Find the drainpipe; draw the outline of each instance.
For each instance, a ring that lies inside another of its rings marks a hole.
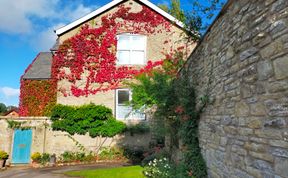
[[[44,133],[43,146],[43,153],[45,153],[46,149],[46,135],[47,121],[46,123],[47,119],[45,119],[44,124]]]

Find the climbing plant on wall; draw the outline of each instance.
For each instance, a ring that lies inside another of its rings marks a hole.
[[[19,109],[19,114],[22,116],[43,116],[50,112],[51,108],[56,104],[57,86],[57,82],[56,81],[52,79],[48,80],[27,80],[21,79],[21,85]]]
[[[192,175],[196,177],[206,177],[206,165],[201,153],[199,145],[198,124],[201,113],[205,107],[208,101],[207,95],[201,97],[197,96],[194,86],[184,63],[183,53],[181,51],[177,51],[171,55],[167,55],[163,62],[163,67],[152,71],[150,73],[142,74],[136,77],[136,81],[132,82],[130,85],[133,91],[131,105],[137,109],[143,106],[149,107],[156,106],[155,119],[163,121],[161,122],[157,122],[162,128],[165,127],[164,135],[169,137],[170,139],[169,151],[171,155],[171,161],[177,163],[175,162],[181,161],[176,165],[181,165],[180,174],[175,168],[175,176],[181,174],[181,177],[191,177]],[[184,155],[182,159],[176,160],[172,158],[175,151],[175,149],[180,149]],[[183,145],[180,145],[180,140],[182,141]],[[196,103],[200,103],[198,107]]]
[[[117,88],[124,79],[129,79],[138,74],[149,71],[154,67],[162,64],[162,61],[154,62],[149,61],[146,67],[140,69],[138,68],[126,66],[116,66],[116,50],[117,42],[116,38],[117,34],[125,32],[141,34],[145,34],[145,35],[165,32],[169,32],[172,24],[162,16],[145,6],[142,6],[142,10],[138,12],[130,12],[130,7],[126,7],[122,4],[115,12],[104,16],[101,18],[101,22],[94,26],[87,25],[82,26],[79,33],[63,42],[60,46],[53,60],[52,74],[55,79],[59,81],[62,80],[70,82],[71,86],[70,88],[61,88],[59,89],[65,96],[72,95],[77,97],[82,96],[87,96],[90,94],[95,94],[100,91],[105,91]]]

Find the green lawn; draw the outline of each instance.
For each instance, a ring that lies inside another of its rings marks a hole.
[[[67,172],[66,174],[70,176],[80,176],[84,178],[144,178],[144,177],[142,173],[143,168],[139,166],[131,166],[127,167],[111,168],[100,169],[94,170],[89,170],[77,171]]]

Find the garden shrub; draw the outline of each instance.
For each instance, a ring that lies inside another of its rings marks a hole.
[[[38,152],[34,152],[31,156],[32,161],[36,163],[41,163],[39,164],[45,165],[50,162],[50,156],[52,156],[48,153],[42,153],[42,154]]]
[[[124,154],[126,158],[130,160],[133,164],[140,164],[141,162],[144,158],[145,149],[142,147],[135,147],[128,146],[124,147]]]
[[[154,147],[154,148],[145,153],[144,154],[144,158],[141,163],[142,166],[146,166],[149,162],[154,160],[155,159],[160,159],[165,157],[167,158],[169,157],[169,153],[164,149],[160,147]]]
[[[106,147],[105,147],[100,150],[99,159],[102,160],[116,160],[125,159],[124,154],[124,150],[116,147],[110,147],[112,148]]]
[[[126,129],[127,132],[130,132],[130,135],[133,136],[135,134],[142,134],[146,133],[150,131],[150,126],[146,123],[140,122],[142,123],[140,123],[133,125],[128,125]]]
[[[156,106],[156,110],[154,113],[154,119],[156,116],[156,126],[152,127],[154,134],[155,132],[158,138],[164,138],[165,136],[171,140],[168,148],[169,154],[169,159],[175,163],[175,170],[183,171],[181,174],[186,176],[193,175],[200,178],[207,177],[206,164],[202,156],[200,147],[199,146],[199,138],[198,127],[200,115],[208,102],[209,86],[209,81],[208,83],[206,91],[202,97],[197,96],[193,83],[186,67],[183,67],[184,61],[183,54],[180,50],[171,55],[167,55],[163,62],[163,69],[155,69],[149,73],[142,74],[136,77],[136,81],[133,81],[130,85],[130,87],[133,91],[131,104],[136,109],[146,106],[148,109]],[[183,157],[179,159],[172,156],[175,151],[180,149],[183,152]],[[181,139],[183,145],[179,145]],[[181,165],[181,169],[176,169],[180,165]],[[146,160],[154,158],[152,156]]]
[[[172,169],[171,169],[172,167],[168,159],[164,157],[165,158],[155,159],[149,162],[147,166],[144,167],[144,172],[143,170],[144,175],[148,178],[174,178],[172,174],[171,173]]]
[[[84,135],[88,132],[92,138],[99,136],[108,137],[112,137],[119,133],[123,132],[126,127],[124,123],[116,120],[113,116],[111,109],[101,105],[90,104],[77,107],[75,106],[67,106],[58,104],[52,110],[51,114],[52,126],[53,130],[65,131],[72,135],[77,134]]]
[[[39,163],[41,160],[41,153],[37,152],[34,152],[31,156],[32,161],[35,162]]]
[[[88,154],[84,152],[78,152],[67,151],[63,152],[58,158],[60,163],[61,162],[65,163],[78,162],[85,162],[85,161],[89,162],[94,161],[96,160],[96,156],[91,152],[88,153]]]
[[[3,159],[8,159],[9,156],[8,153],[2,150],[0,150],[0,160]]]
[[[77,161],[76,160],[76,156],[74,152],[69,151],[65,151],[65,152],[61,154],[59,158],[61,161],[62,162],[66,163],[71,162]]]
[[[43,165],[47,164],[48,162],[49,164],[50,158],[50,154],[48,153],[43,153],[41,156],[40,163]]]

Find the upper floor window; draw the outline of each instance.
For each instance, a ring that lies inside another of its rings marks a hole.
[[[144,65],[146,62],[146,36],[133,34],[122,34],[117,36],[118,43],[117,44],[117,64],[122,65]]]

